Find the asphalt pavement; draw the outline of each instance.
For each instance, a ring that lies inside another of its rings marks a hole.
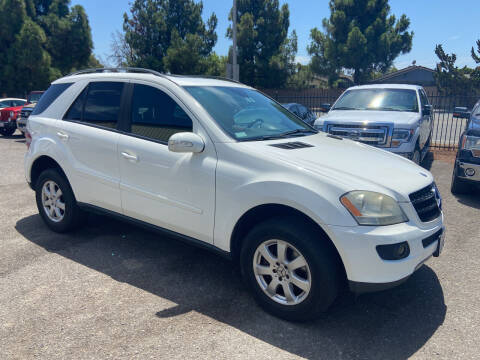
[[[242,283],[238,270],[228,261],[208,252],[106,217],[91,215],[87,223],[75,233],[60,235],[48,230],[38,215],[33,193],[24,181],[23,156],[26,148],[22,137],[0,138],[0,358],[5,359],[292,359],[300,358],[329,359],[479,359],[480,352],[480,192],[457,198],[449,193],[452,162],[428,159],[424,165],[433,172],[443,197],[447,229],[445,249],[441,257],[432,259],[419,269],[406,283],[392,290],[356,297],[345,293],[327,314],[313,322],[299,324],[282,321],[263,312],[254,302]]]

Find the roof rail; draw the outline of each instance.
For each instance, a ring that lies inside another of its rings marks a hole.
[[[165,74],[152,70],[143,68],[127,67],[120,67],[118,68],[91,68],[77,71],[72,73],[66,76],[72,76],[77,75],[97,73],[147,73],[165,78]]]
[[[173,74],[168,76],[175,77],[185,77],[202,78],[213,79],[226,81],[241,84],[240,82],[229,78],[219,76],[203,75],[181,75]]]
[[[76,71],[66,76],[69,76],[98,73],[139,73],[150,74],[164,78],[173,82],[172,77],[192,77],[214,79],[221,80],[240,84],[240,82],[235,80],[223,77],[218,76],[200,75],[179,75],[171,74],[167,75],[153,70],[143,68],[129,67],[120,67],[116,68],[92,68]]]

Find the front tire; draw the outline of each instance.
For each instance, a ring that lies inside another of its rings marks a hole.
[[[451,193],[455,195],[464,194],[468,192],[470,188],[470,184],[468,184],[468,182],[463,179],[459,178],[456,173],[456,168],[455,168],[452,176],[451,189]]]
[[[320,231],[306,221],[292,217],[278,217],[266,221],[254,227],[245,239],[242,246],[240,263],[243,277],[254,297],[261,307],[276,316],[291,321],[302,321],[314,319],[329,308],[337,296],[339,290],[341,275],[338,256],[332,246]]]
[[[417,147],[416,145],[415,149],[412,156],[412,160],[415,164],[420,165],[422,159],[421,158],[421,154],[420,149],[417,144]]]
[[[62,233],[72,230],[80,224],[84,217],[83,211],[78,207],[72,190],[66,178],[58,170],[52,169],[48,169],[41,173],[36,184],[36,200],[38,210],[42,218],[48,227],[55,232]]]
[[[0,134],[7,137],[13,135],[16,130],[15,128],[11,129],[1,128],[0,130]]]

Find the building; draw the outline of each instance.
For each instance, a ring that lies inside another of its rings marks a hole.
[[[393,72],[389,73],[378,78],[374,80],[370,81],[370,83],[388,83],[405,84],[409,84],[418,85],[426,87],[431,86],[435,86],[435,80],[434,75],[435,71],[429,68],[422,66],[413,65],[406,68]]]

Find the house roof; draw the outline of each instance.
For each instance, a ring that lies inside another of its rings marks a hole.
[[[374,80],[375,82],[380,81],[387,80],[393,77],[412,71],[417,70],[424,70],[435,74],[435,70],[422,66],[412,65],[403,69],[383,75],[383,76]]]

